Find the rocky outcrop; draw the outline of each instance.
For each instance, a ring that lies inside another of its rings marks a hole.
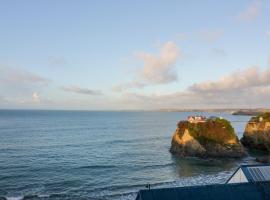
[[[242,144],[247,147],[251,149],[266,151],[270,152],[270,113],[264,113],[254,117],[252,117],[247,124],[245,128],[245,131],[242,139],[241,140]]]
[[[173,136],[170,149],[171,153],[181,156],[209,157],[218,157],[237,158],[245,156],[245,152],[243,147],[237,137],[231,124],[227,120],[218,118],[216,119],[208,119],[207,121],[203,122],[192,123],[187,121],[180,121],[176,130]]]

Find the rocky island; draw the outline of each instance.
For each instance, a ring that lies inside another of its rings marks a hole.
[[[242,157],[246,155],[244,149],[236,135],[234,130],[229,121],[219,118],[212,118],[208,119],[198,116],[200,117],[189,117],[187,121],[180,121],[177,126],[177,128],[173,136],[171,144],[170,152],[176,155],[183,156],[181,157],[187,156],[207,158],[208,157],[231,158],[238,158]]]
[[[263,113],[255,117],[252,117],[246,125],[243,137],[241,140],[242,144],[248,148],[252,149],[265,151],[270,152],[270,114],[268,111],[267,113]]]

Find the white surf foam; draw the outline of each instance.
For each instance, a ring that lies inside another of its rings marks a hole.
[[[24,197],[22,196],[19,196],[15,197],[6,197],[7,200],[23,200]]]

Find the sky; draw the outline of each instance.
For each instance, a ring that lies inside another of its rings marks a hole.
[[[134,1],[123,0],[107,1],[69,0],[48,0],[44,1],[38,0],[0,0],[0,109],[53,109],[98,110],[136,110],[210,108],[247,108],[270,107],[270,0],[238,0],[218,1],[212,0],[196,1],[178,0],[160,1],[154,0],[144,1],[140,0]]]

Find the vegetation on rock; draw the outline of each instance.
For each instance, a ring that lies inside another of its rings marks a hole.
[[[228,143],[228,141],[235,143],[239,140],[238,139],[235,133],[234,129],[231,125],[229,121],[222,119],[216,118],[218,119],[213,120],[209,119],[206,122],[202,123],[191,123],[187,121],[180,121],[178,124],[178,128],[183,131],[182,132],[186,129],[187,129],[192,137],[196,139],[200,142],[211,141],[222,144],[224,144]]]
[[[242,139],[241,140],[242,144],[247,147],[251,149],[261,150],[270,152],[270,114],[268,111],[267,113],[263,113],[255,117],[252,117],[247,124],[245,128],[245,131]]]
[[[269,121],[270,123],[270,112],[265,112],[267,113],[262,113],[258,115],[251,118],[249,122],[260,122],[260,119],[262,119],[262,121]]]
[[[193,123],[186,121],[180,121],[173,137],[170,151],[175,154],[182,156],[187,156],[210,157],[241,157],[245,155],[245,152],[236,135],[234,129],[231,125],[230,122],[224,119],[217,118],[215,119],[209,119],[204,122]]]

